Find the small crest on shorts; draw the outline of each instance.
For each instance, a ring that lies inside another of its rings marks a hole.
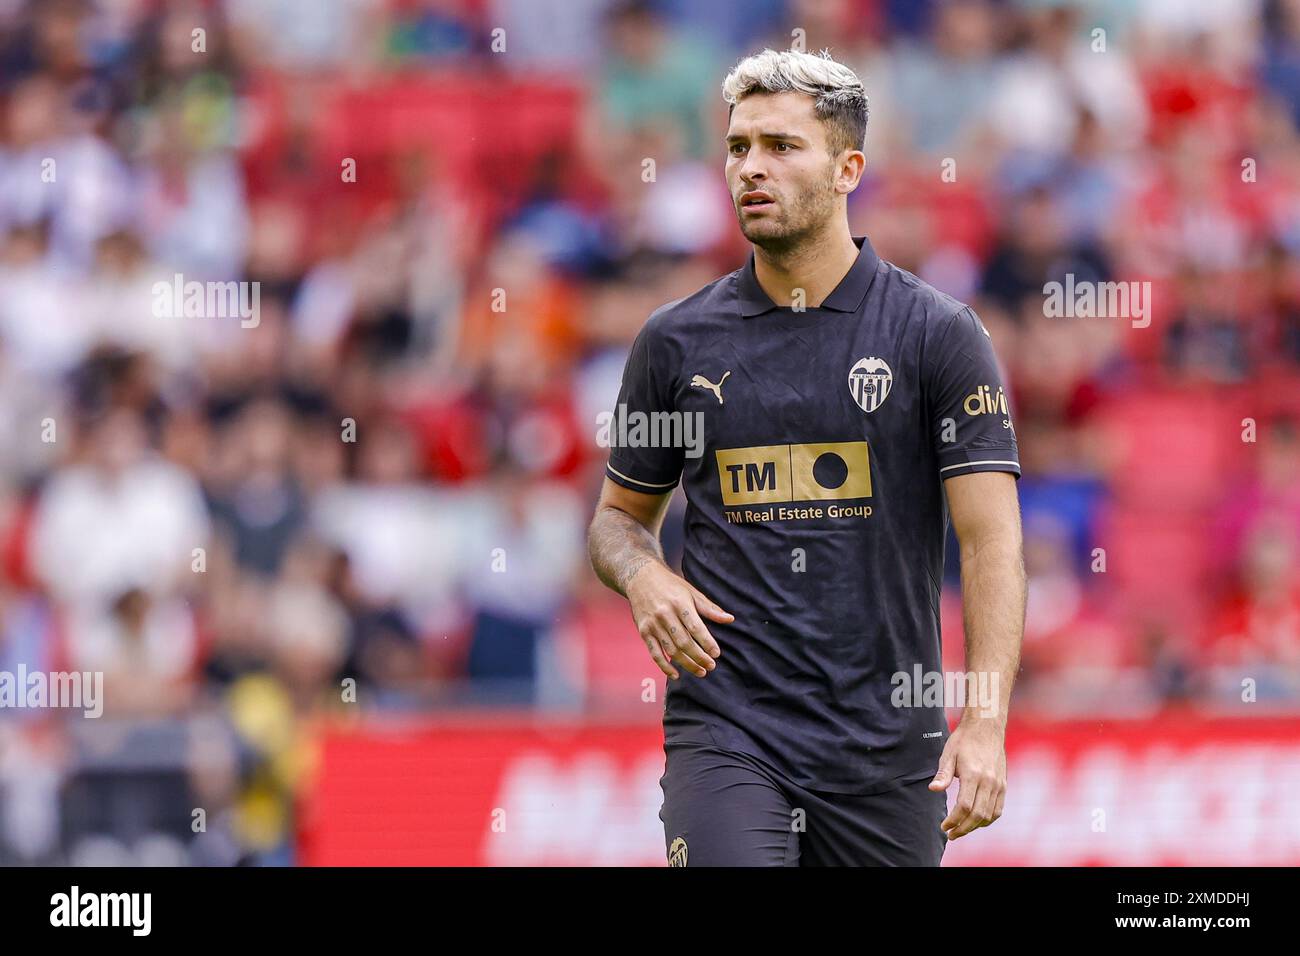
[[[688,852],[686,841],[680,836],[675,838],[670,846],[668,856],[668,862],[670,867],[686,867]]]

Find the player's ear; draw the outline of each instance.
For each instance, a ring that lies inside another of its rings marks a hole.
[[[849,149],[843,152],[838,165],[839,173],[837,187],[841,187],[846,194],[854,191],[860,182],[866,167],[865,155],[861,150]]]

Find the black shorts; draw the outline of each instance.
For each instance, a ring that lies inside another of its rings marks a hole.
[[[660,812],[670,866],[939,866],[947,840],[939,825],[948,813],[946,793],[927,789],[933,774],[866,796],[814,792],[798,786],[758,758],[704,744],[672,741],[665,744],[666,770],[660,781],[665,800]]]

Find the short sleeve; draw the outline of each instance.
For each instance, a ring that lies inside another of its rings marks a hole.
[[[612,481],[630,489],[648,494],[664,494],[679,483],[684,461],[683,442],[672,440],[672,429],[663,425],[676,410],[671,392],[672,372],[662,364],[665,350],[657,339],[653,315],[637,335],[626,362],[616,403],[608,429],[610,453],[605,473]]]
[[[1021,472],[1008,392],[988,333],[972,309],[968,307],[958,312],[948,323],[933,353],[927,356],[931,434],[940,478],[945,479],[964,474],[992,471],[1010,472],[1019,478]]]

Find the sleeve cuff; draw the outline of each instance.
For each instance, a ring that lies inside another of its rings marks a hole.
[[[1011,473],[1018,479],[1021,475],[1021,470],[1016,449],[1011,447],[1001,447],[964,450],[959,452],[950,451],[940,456],[939,463],[939,476],[944,479],[966,474],[995,471]]]
[[[615,483],[632,490],[648,494],[663,494],[669,492],[677,486],[680,480],[680,476],[665,482],[661,480],[651,480],[651,476],[643,477],[630,475],[627,471],[616,468],[613,462],[608,462],[605,471],[607,477]]]

